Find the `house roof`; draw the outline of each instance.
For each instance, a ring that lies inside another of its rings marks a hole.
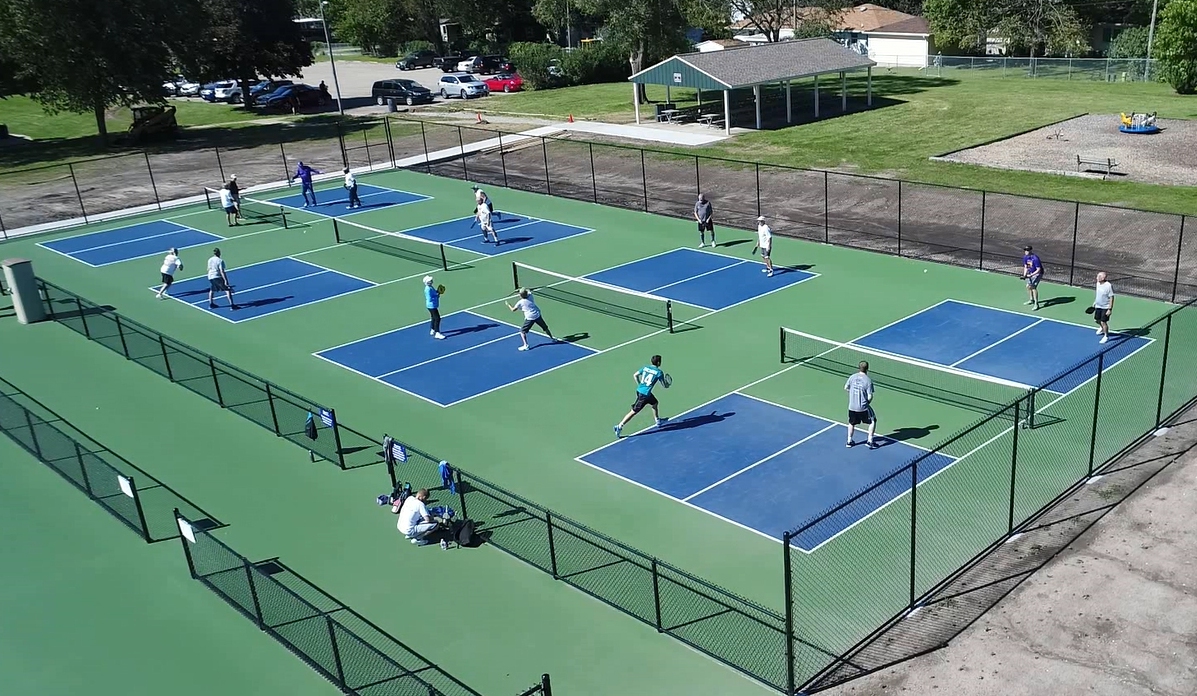
[[[838,31],[871,32],[930,34],[929,24],[922,18],[869,3],[866,3],[836,11],[831,11],[817,7],[799,7],[783,10],[781,24],[790,29],[800,21],[824,18]],[[736,29],[755,28],[751,21],[745,19],[734,23],[732,27]]]
[[[702,44],[714,44],[722,46],[726,48],[731,48],[747,46],[747,43],[736,39],[716,39],[700,42]]]
[[[629,80],[638,83],[693,87],[704,89],[728,89],[780,82],[823,74],[857,70],[875,65],[874,61],[829,39],[817,38],[773,43],[733,50],[679,54],[631,76]]]
[[[912,16],[910,18],[879,27],[870,33],[906,34],[930,36],[932,32],[928,21],[922,17]]]

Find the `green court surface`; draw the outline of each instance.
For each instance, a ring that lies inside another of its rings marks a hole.
[[[779,361],[778,326],[847,342],[950,299],[1028,315],[1022,283],[1016,278],[777,237],[773,256],[780,266],[801,264],[817,277],[715,312],[676,303],[677,334],[545,299],[540,304],[555,333],[595,352],[583,359],[443,407],[314,357],[314,353],[427,320],[420,277],[430,272],[446,287],[441,314],[469,309],[486,318],[513,320],[501,302],[511,294],[511,261],[578,276],[697,244],[693,223],[493,187],[496,208],[595,231],[490,258],[446,247],[450,270],[334,241],[332,221],[304,211],[292,211],[289,230],[268,222],[229,230],[220,211],[192,208],[154,214],[224,237],[219,243],[235,283],[237,268],[288,256],[379,285],[235,324],[180,302],[153,299],[161,254],[93,268],[34,243],[129,225],[130,219],[5,244],[6,255],[31,258],[39,276],[222,359],[336,409],[340,422],[380,438],[385,432],[769,608],[783,606],[782,546],[773,540],[575,460],[613,441],[611,427],[629,408],[632,373],[659,352],[676,384],[657,393],[669,417],[737,392],[823,418],[844,419],[843,379]],[[276,556],[462,680],[486,694],[516,691],[548,671],[559,693],[758,693],[760,686],[495,550],[445,554],[404,544],[373,498],[390,487],[381,466],[343,472],[325,462],[309,463],[303,451],[55,324],[20,327],[4,318],[0,352],[9,357],[2,375],[231,525],[219,535],[251,559]],[[891,581],[908,571],[909,501],[900,497],[797,562],[798,626],[823,627],[801,636],[831,650],[842,650],[901,608],[905,598],[890,591]],[[1000,419],[944,450],[951,457],[970,456],[970,466],[953,466],[918,489],[927,523],[919,541],[925,559],[915,584],[923,591],[994,539],[995,520],[1004,520],[1012,421]],[[1051,426],[1022,433],[1033,449],[1026,481],[1041,481],[1017,501],[1023,515],[1040,507],[1079,472],[1055,465],[1087,445],[1093,384],[1085,381],[1057,402],[1036,404]],[[379,230],[401,231],[467,216],[473,204],[469,184],[406,172],[364,176],[361,182],[431,196],[429,201],[357,213],[348,220]],[[887,409],[882,429],[917,447],[931,448],[982,417],[980,412],[907,393],[887,393],[879,383],[877,401]],[[1127,394],[1104,415],[1099,461],[1136,436],[1137,420],[1121,416],[1156,406],[1133,388],[1157,378],[1162,341],[1153,340],[1112,369],[1106,387]],[[1044,284],[1042,298],[1073,298],[1042,309],[1036,316],[1085,326],[1092,290]],[[1114,328],[1141,327],[1169,309],[1160,303],[1119,295]],[[751,233],[723,228],[719,253],[748,260]],[[180,282],[201,275],[211,244],[184,250]],[[58,505],[83,505],[64,484]],[[628,427],[629,434],[650,423],[643,413]],[[795,513],[787,527],[803,523],[808,515]]]

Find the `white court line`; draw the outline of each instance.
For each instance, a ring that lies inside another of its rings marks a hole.
[[[669,283],[652,289],[646,292],[652,294],[661,290],[694,280],[709,275],[731,269],[749,262],[743,260],[739,260],[735,262],[722,267],[700,273],[687,278]]]
[[[596,230],[573,225],[566,225],[572,228],[579,231],[566,236],[549,239],[533,244],[521,246],[511,250],[492,254],[486,254],[476,251],[471,253],[479,254],[486,258],[493,258],[530,249],[547,244],[568,240],[594,232]],[[450,248],[466,251],[473,251],[465,247],[458,246],[454,244],[449,244]],[[542,220],[540,222],[552,222],[554,221]],[[560,224],[564,225],[564,223],[555,223]]]
[[[344,198],[337,198],[332,201],[307,207],[293,205],[286,203],[279,202],[280,199],[288,199],[303,195],[294,193],[272,199],[253,199],[265,204],[312,214],[328,219],[346,218],[359,214],[392,207],[398,207],[430,200],[434,197],[411,192],[388,189],[382,193],[392,191],[419,197],[414,200],[389,204],[368,209],[362,209],[357,213],[351,213],[340,215],[331,215],[315,209],[320,206],[327,206],[340,205],[348,201],[347,192]],[[326,193],[344,189],[332,188],[316,190],[315,193]],[[381,194],[365,194],[365,197]]]
[[[283,284],[312,277],[330,272],[326,269],[303,275],[293,277],[259,286],[256,286],[241,290],[236,290],[234,285],[233,295],[242,295]],[[199,303],[207,301],[205,297],[197,302],[186,302],[194,307]]]
[[[66,253],[75,254],[80,254],[101,249],[113,247],[176,234],[182,231],[194,229],[183,225],[178,225],[177,228],[164,233],[128,239],[117,242],[107,244],[103,244]],[[94,235],[106,234],[109,232],[116,231],[125,228],[115,228],[117,229],[91,233],[91,235],[78,235],[53,241],[63,241]],[[39,242],[39,246],[43,245]]]
[[[434,357],[424,361],[382,374],[378,375],[378,379],[383,379],[405,371],[426,365],[443,359],[447,359],[475,349],[508,339],[519,335],[518,331],[517,333],[507,333],[497,338],[480,343],[474,344],[468,347],[442,355]]]
[[[444,408],[445,405],[430,399],[422,395],[392,384],[385,382],[378,378],[349,367],[317,353],[311,354],[317,358],[337,367],[359,375],[389,388],[398,390],[433,405]]]
[[[363,278],[341,271],[298,259],[289,256],[287,257],[283,257],[301,264],[318,268],[360,281],[371,286],[377,286],[378,284],[373,281]]]
[[[119,259],[100,264],[93,264],[73,255],[73,253],[83,253],[96,249],[139,241],[143,239],[151,239],[187,231],[192,231],[208,236],[209,238],[195,243],[176,247],[181,250],[205,245],[218,240],[222,241],[232,239],[209,232],[184,225],[179,225],[180,229],[161,235],[155,235],[87,249],[76,252],[65,252],[46,246],[44,242],[37,242],[37,246],[93,268],[100,268],[128,261],[154,257],[164,253],[165,249],[138,256]],[[61,239],[71,239],[132,227],[137,225],[125,225],[110,230],[106,230],[67,237]],[[151,224],[149,223],[136,223],[140,224]]]
[[[1011,333],[997,341],[980,349],[947,366],[955,367],[979,355],[984,352],[1013,338],[1045,322],[1045,319],[1039,319],[1025,327]]]
[[[944,302],[967,305],[1025,317],[1032,317],[1030,315],[1020,311],[990,306],[963,300],[953,299],[949,299]],[[1082,327],[1092,329],[1096,327],[1096,324],[1086,324],[1047,317],[1044,317],[1046,321]]]
[[[744,393],[740,391],[736,391],[731,393],[767,404],[798,413],[802,415],[821,420],[846,428],[848,425],[840,421],[804,411],[800,409],[766,399],[753,395]],[[895,443],[929,452],[934,450],[918,444],[897,439],[883,435],[878,435],[875,437]]]
[[[746,467],[690,495],[682,500],[689,501],[698,496],[713,489],[718,486],[731,480],[742,474],[787,452],[832,429],[838,427],[838,424],[832,423],[817,431],[766,457],[761,459]]]
[[[526,222],[503,228],[504,233],[511,230],[517,229],[531,225],[539,224],[546,221],[538,219],[533,219]],[[459,242],[474,238],[479,236],[480,232],[476,233],[470,233],[472,234],[444,242],[443,243],[447,245],[452,245]],[[495,235],[497,238],[497,229]]]

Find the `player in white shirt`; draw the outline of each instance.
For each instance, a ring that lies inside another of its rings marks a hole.
[[[162,286],[157,293],[157,299],[163,299],[168,289],[173,282],[175,271],[183,269],[183,263],[179,257],[177,248],[171,248],[165,257],[160,270]]]
[[[348,193],[348,204],[347,209],[359,208],[362,207],[358,191],[358,184],[354,175],[347,166],[343,169],[344,179],[344,187]]]
[[[1099,325],[1096,331],[1101,337],[1099,343],[1104,344],[1108,342],[1109,332],[1108,324],[1114,304],[1114,291],[1111,284],[1107,279],[1106,272],[1099,272],[1096,278],[1094,308],[1094,319]]]
[[[518,292],[519,299],[514,306],[510,304],[506,305],[513,312],[522,310],[525,320],[520,330],[520,335],[523,345],[517,350],[524,351],[529,350],[527,335],[533,325],[539,326],[552,341],[557,342],[550,330],[532,296],[531,292],[525,288],[520,288]]]
[[[207,277],[210,281],[209,300],[209,309],[218,308],[214,301],[215,293],[223,291],[229,301],[231,309],[236,310],[240,308],[233,302],[232,287],[228,281],[224,263],[219,248],[214,248],[212,257],[207,261]]]
[[[226,218],[229,226],[233,226],[237,225],[237,219],[239,216],[239,212],[234,194],[229,188],[227,182],[220,190],[221,207],[226,213]]]
[[[497,219],[502,219],[502,214],[495,212],[493,203],[486,192],[476,186],[472,187],[474,193],[476,206],[485,202],[491,214]]]
[[[494,244],[498,246],[500,242],[492,223],[492,214],[486,202],[482,202],[477,205],[475,216],[481,228],[484,244],[487,240],[488,234],[492,236],[494,240]]]
[[[404,501],[398,514],[397,529],[415,544],[421,546],[431,544],[430,535],[438,529],[438,524],[434,521],[425,504],[430,495],[428,489],[420,489],[416,494],[409,497]]]
[[[771,229],[765,220],[764,216],[757,217],[758,250],[766,267],[761,271],[766,273],[768,277],[772,277],[774,273],[771,257],[772,237],[772,233]]]

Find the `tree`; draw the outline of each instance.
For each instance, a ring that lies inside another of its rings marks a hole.
[[[334,25],[340,39],[360,47],[365,52],[380,55],[393,55],[404,41],[415,37],[413,30],[408,4],[405,0],[341,0],[338,6]]]
[[[1197,94],[1197,0],[1172,0],[1162,12],[1153,48],[1153,55],[1159,62],[1161,76],[1180,94]]]
[[[1147,57],[1147,48],[1149,31],[1147,27],[1130,27],[1117,34],[1112,43],[1108,52],[1108,57],[1116,59],[1142,59]]]
[[[848,0],[808,0],[799,8],[793,0],[729,0],[732,11],[744,17],[750,27],[766,37],[769,42],[779,41],[782,28],[790,28],[796,37],[826,36],[839,28],[842,11],[849,6]]]
[[[1089,51],[1088,28],[1080,19],[1074,8],[1065,0],[1000,0],[999,9],[1002,18],[997,27],[1000,36],[1006,39],[1015,47],[1027,50],[1029,55],[1066,56],[1083,55]]]
[[[954,47],[965,50],[984,50],[990,31],[998,25],[1000,16],[996,0],[925,0],[923,4],[923,14],[931,26],[937,45],[945,48]]]
[[[172,74],[171,38],[186,27],[186,4],[169,0],[0,0],[0,53],[13,69],[12,79],[34,87],[32,96],[49,114],[63,111],[94,114],[100,139],[107,144],[106,110],[112,106],[163,101],[163,84]]]

